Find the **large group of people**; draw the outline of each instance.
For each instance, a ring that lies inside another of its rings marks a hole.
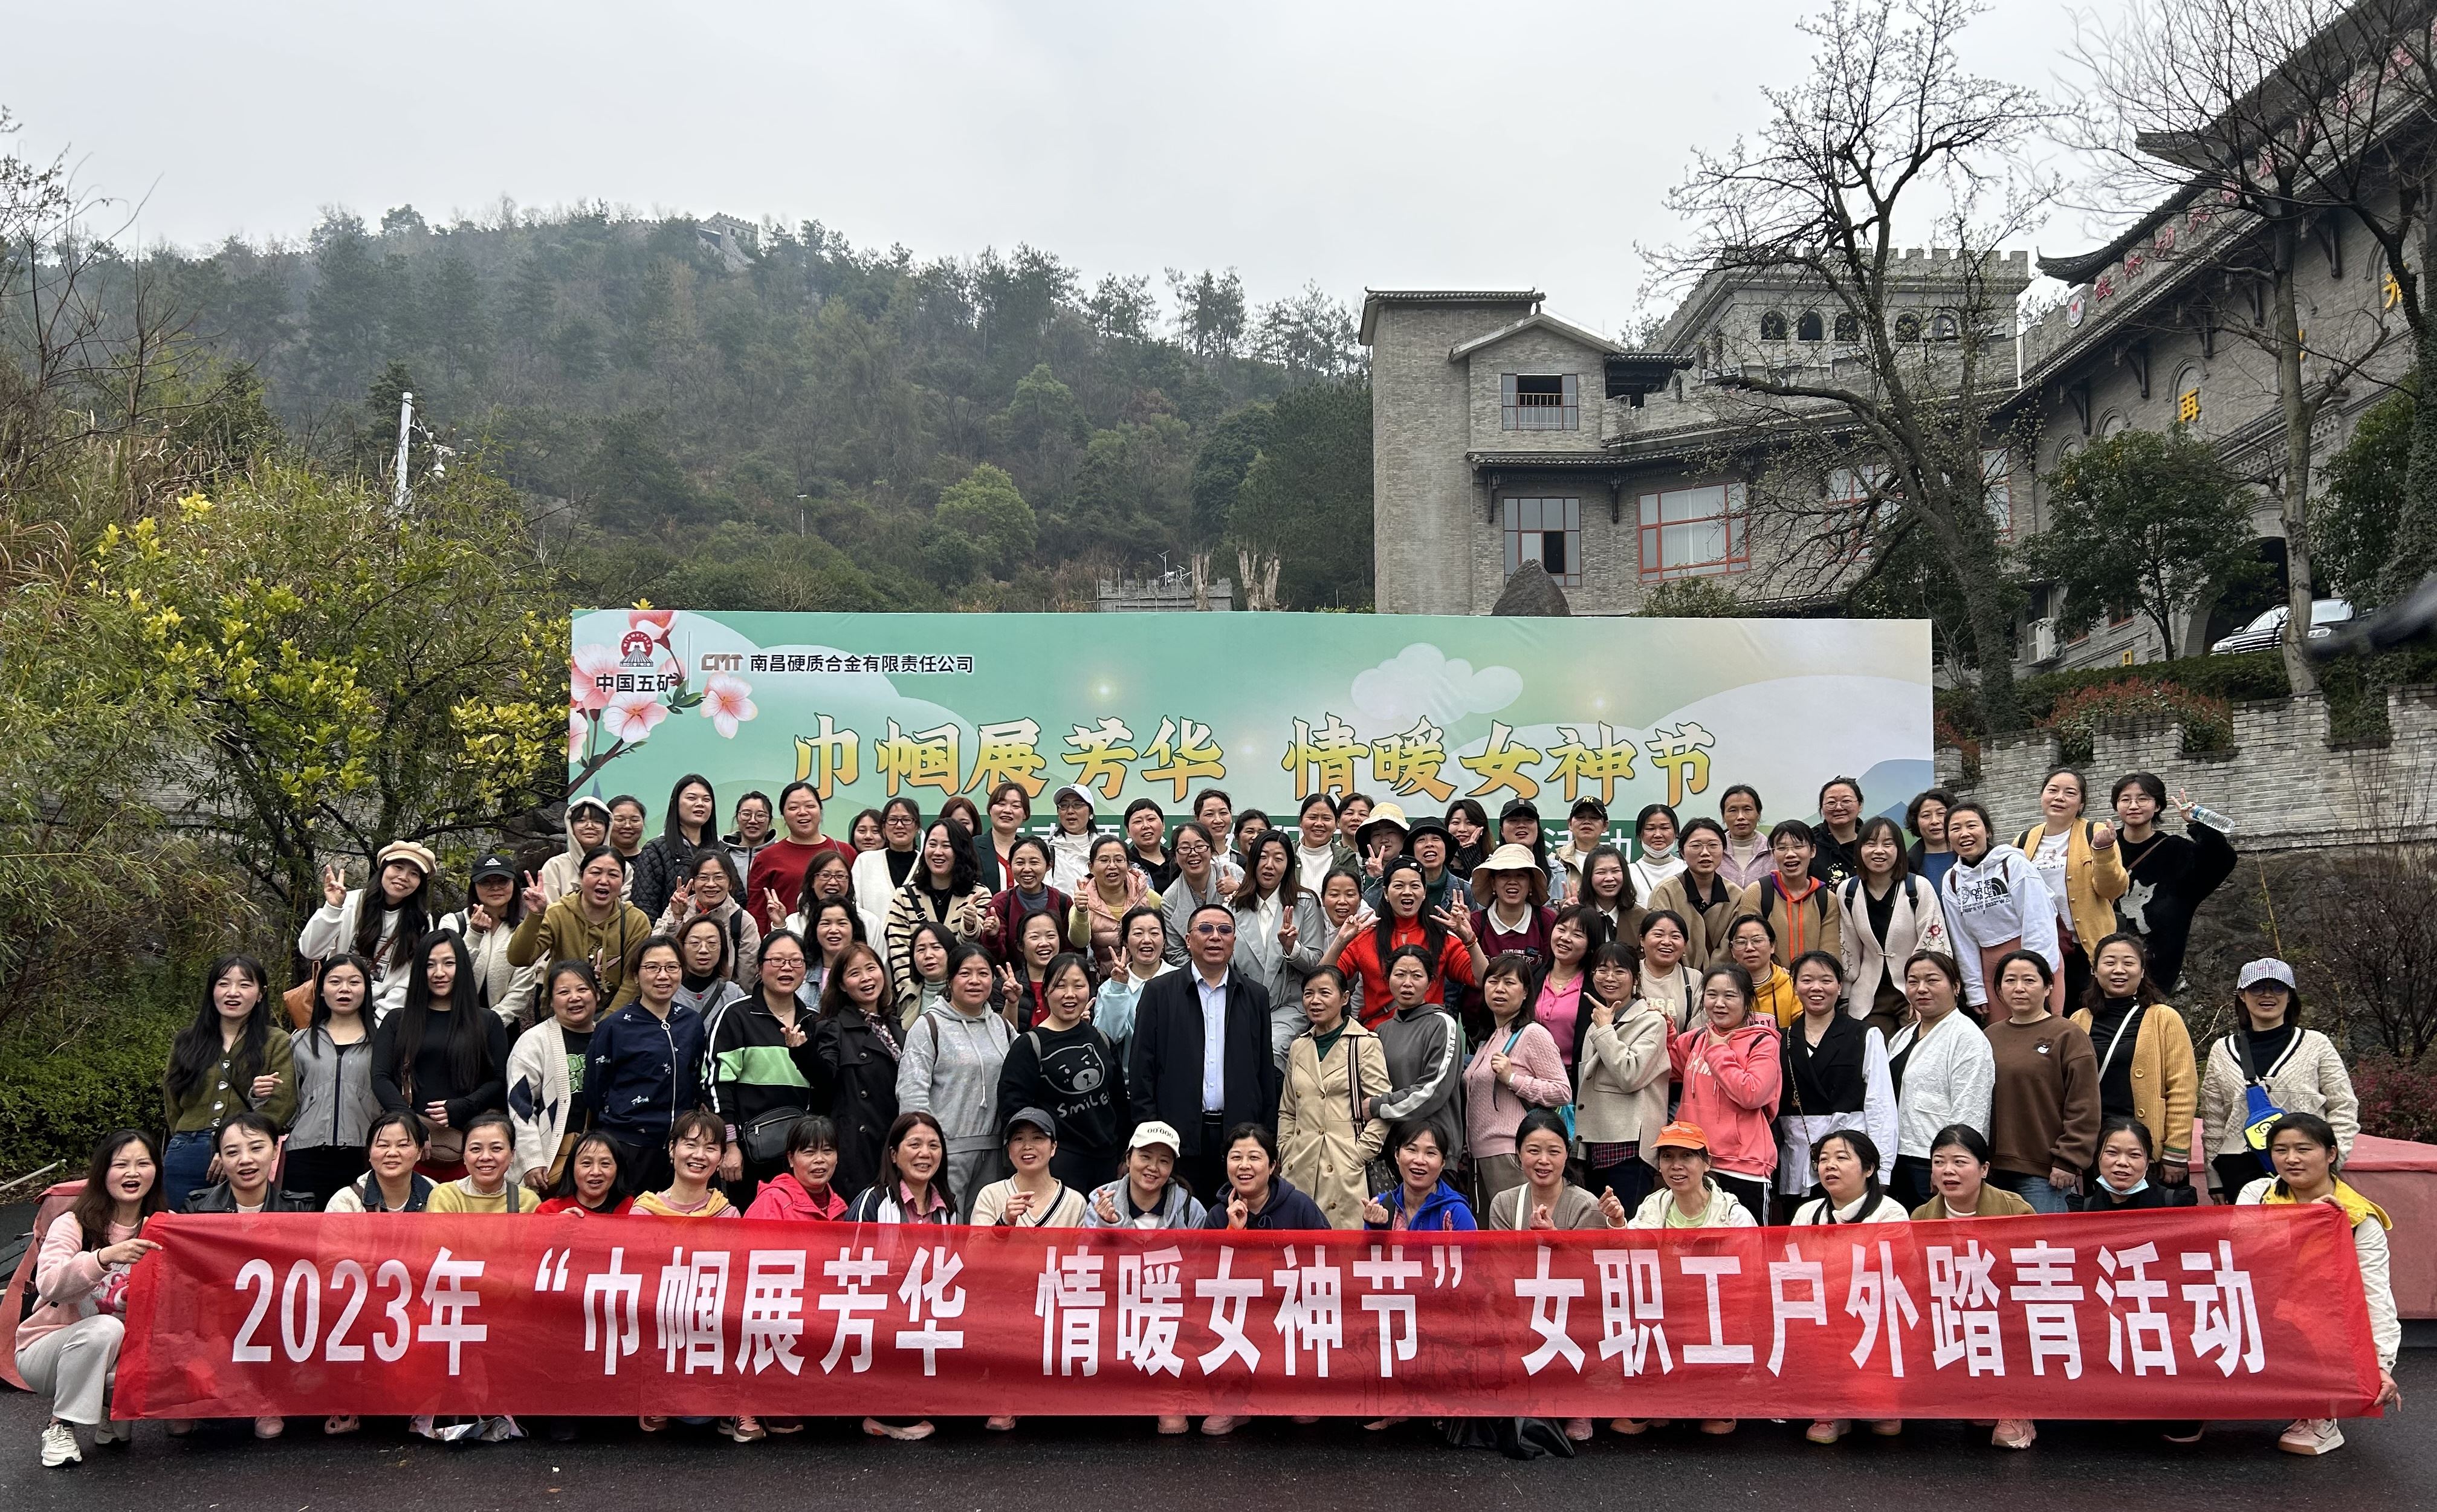
[[[1061,1227],[1427,1230],[1700,1227],[1903,1221],[2184,1206],[2212,1183],[2224,1203],[2332,1203],[2352,1220],[2382,1370],[2399,1340],[2385,1276],[2385,1215],[2341,1179],[2358,1107],[2337,1046],[2307,1026],[2292,969],[2271,958],[2240,969],[2236,1028],[2198,1055],[2179,996],[2191,916],[2233,863],[2215,818],[2141,772],[2114,783],[2113,818],[2089,816],[2082,775],[2060,768],[2038,794],[2041,821],[2008,842],[1981,802],[1935,788],[1874,818],[1855,780],[1827,782],[1810,818],[1765,822],[1759,791],[1727,787],[1716,820],[1649,804],[1621,832],[1597,798],[1573,802],[1557,845],[1531,801],[1413,816],[1361,794],[1314,794],[1280,821],[1208,789],[1177,819],[1145,798],[1098,834],[1090,793],[1062,787],[1037,832],[1031,792],[1013,782],[927,818],[902,797],[830,836],[811,784],[743,796],[723,836],[708,780],[679,780],[652,839],[639,800],[572,800],[562,852],[477,859],[453,914],[434,853],[408,839],[382,847],[361,887],[335,868],[296,947],[311,976],[286,1003],[252,958],[214,962],[163,1078],[164,1124],[105,1138],[74,1208],[41,1237],[37,1307],[16,1335],[20,1369],[52,1403],[44,1463],[125,1437],[106,1400],[125,1284],[154,1212],[565,1213]],[[2279,1442],[2315,1454],[2343,1442],[2333,1420],[2302,1420]],[[801,1425],[741,1415],[718,1426],[741,1443]],[[928,1423],[870,1418],[872,1434],[920,1438]],[[2006,1421],[1991,1442],[2028,1448],[2034,1424]]]

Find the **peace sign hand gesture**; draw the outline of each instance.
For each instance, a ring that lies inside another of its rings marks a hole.
[[[1468,910],[1443,908],[1431,912],[1432,921],[1467,946],[1474,945],[1477,941]]]
[[[539,914],[548,907],[547,889],[534,872],[528,871],[524,875],[523,904],[527,914]]]
[[[334,908],[342,905],[346,894],[345,872],[343,865],[340,863],[330,863],[324,868],[321,876],[322,887],[325,904]]]

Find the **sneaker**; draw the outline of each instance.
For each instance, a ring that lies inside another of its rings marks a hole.
[[[1806,1439],[1813,1444],[1830,1445],[1838,1442],[1850,1428],[1850,1420],[1818,1419],[1813,1422],[1805,1433]]]
[[[1621,1435],[1637,1436],[1646,1433],[1651,1425],[1648,1420],[1619,1417],[1611,1420],[1609,1424],[1611,1431]]]
[[[1902,1434],[1903,1426],[1902,1419],[1888,1419],[1886,1420],[1874,1420],[1869,1423],[1869,1431],[1874,1436],[1886,1437],[1896,1437]]]
[[[657,1433],[665,1430],[669,1420],[666,1415],[640,1415],[638,1419],[639,1429],[644,1433]]]
[[[1017,1423],[1017,1417],[1009,1415],[1001,1415],[988,1417],[985,1424],[986,1430],[993,1432],[1008,1432],[1013,1430]]]
[[[1189,1420],[1184,1415],[1166,1415],[1158,1416],[1156,1420],[1156,1432],[1163,1435],[1180,1435],[1187,1433],[1190,1428]]]
[[[63,1421],[53,1420],[43,1430],[40,1440],[42,1464],[46,1468],[59,1468],[81,1462],[82,1455],[73,1428]]]
[[[1571,1442],[1587,1442],[1593,1437],[1593,1425],[1588,1418],[1576,1417],[1567,1419],[1564,1424],[1565,1436]]]
[[[1206,1436],[1223,1436],[1231,1433],[1244,1422],[1250,1420],[1246,1415],[1205,1416],[1200,1431]]]
[[[2162,1433],[2164,1442],[2180,1446],[2197,1445],[2202,1440],[2205,1423],[2194,1423],[2189,1425],[2178,1424],[2173,1431]]]
[[[766,1433],[762,1423],[755,1417],[748,1415],[741,1415],[735,1418],[723,1421],[722,1430],[731,1440],[739,1444],[746,1444],[763,1440],[766,1437]]]
[[[435,1416],[431,1415],[417,1415],[410,1418],[408,1429],[411,1434],[430,1439],[437,1439],[438,1435],[435,1427]]]
[[[359,1415],[333,1415],[324,1418],[324,1435],[338,1436],[359,1432],[361,1426]]]
[[[771,1417],[761,1419],[762,1425],[766,1433],[777,1435],[791,1435],[804,1432],[805,1426],[803,1419],[796,1417]]]
[[[1738,1426],[1738,1419],[1726,1418],[1702,1420],[1698,1428],[1702,1433],[1713,1436],[1722,1436],[1733,1433]]]
[[[868,1434],[899,1441],[918,1441],[928,1438],[935,1431],[934,1425],[925,1419],[909,1425],[891,1424],[873,1417],[868,1417],[863,1420],[863,1431]]]
[[[1363,1426],[1366,1431],[1376,1432],[1382,1431],[1409,1420],[1405,1415],[1392,1415],[1365,1422]]]
[[[131,1439],[132,1423],[120,1423],[106,1419],[92,1426],[90,1432],[93,1444],[97,1448],[114,1444],[123,1446]]]
[[[2301,1419],[2293,1422],[2278,1438],[2278,1449],[2289,1453],[2311,1455],[2323,1454],[2342,1447],[2345,1441],[2339,1423],[2333,1419]]]
[[[284,1416],[264,1415],[254,1418],[253,1433],[255,1438],[261,1440],[276,1439],[284,1433],[285,1422]]]
[[[2015,1419],[2002,1419],[1996,1423],[1992,1432],[1991,1442],[1993,1446],[2012,1450],[2027,1450],[2036,1440],[2036,1428],[2032,1420]]]

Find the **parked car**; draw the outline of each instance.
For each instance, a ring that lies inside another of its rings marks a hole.
[[[2283,605],[2259,614],[2243,628],[2212,643],[2210,654],[2237,654],[2272,648],[2279,642],[2288,611]],[[2353,620],[2356,612],[2347,600],[2321,598],[2313,601],[2310,640],[2327,637],[2330,625]]]

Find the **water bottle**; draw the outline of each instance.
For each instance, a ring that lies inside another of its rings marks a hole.
[[[2193,803],[2188,812],[2188,822],[2205,825],[2224,835],[2231,835],[2232,821],[2227,816],[2202,805]]]

